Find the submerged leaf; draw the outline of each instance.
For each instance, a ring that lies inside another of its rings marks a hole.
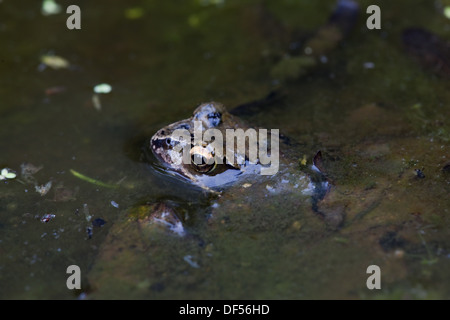
[[[36,192],[40,193],[41,196],[43,196],[47,194],[51,188],[52,184],[52,181],[50,181],[44,185],[38,186],[39,185],[35,185],[35,188]]]
[[[80,173],[72,169],[70,169],[70,172],[76,177],[80,179],[99,186],[110,188],[116,188],[119,186],[117,185],[105,183],[101,181],[91,178]]]

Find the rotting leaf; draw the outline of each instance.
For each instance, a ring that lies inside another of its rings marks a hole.
[[[42,186],[35,185],[35,188],[36,192],[40,193],[41,196],[43,196],[47,194],[51,188],[52,186],[52,181],[50,181],[45,184],[46,185],[40,185]]]
[[[55,219],[55,215],[53,214],[45,214],[45,215],[41,217],[40,221],[44,223],[46,223],[53,219],[54,217]]]

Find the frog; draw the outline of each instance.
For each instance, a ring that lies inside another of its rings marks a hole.
[[[175,122],[157,131],[150,140],[148,147],[156,158],[157,164],[160,163],[166,172],[190,182],[206,190],[226,185],[231,183],[247,173],[256,171],[255,165],[250,165],[247,160],[245,165],[238,165],[233,159],[226,159],[226,154],[224,159],[218,159],[211,147],[212,144],[202,140],[197,142],[191,141],[184,141],[183,137],[174,134],[179,130],[185,130],[190,137],[194,140],[195,121],[201,125],[201,129],[202,136],[207,129],[214,128],[218,130],[225,136],[226,130],[233,129],[241,129],[246,130],[250,127],[239,118],[234,116],[227,111],[223,104],[212,101],[201,104],[194,110],[192,117]],[[189,161],[183,161],[184,151],[183,147],[187,144],[191,145]],[[231,153],[235,158],[242,157],[248,157],[248,154],[238,154],[236,147]],[[194,161],[197,157],[202,161]]]
[[[249,152],[253,146],[257,150],[263,146],[270,149],[266,140],[259,134],[259,141],[248,137],[248,148],[243,148],[233,141],[230,145],[226,140],[230,131],[240,133],[249,134],[250,130],[259,129],[251,126],[240,118],[231,114],[224,105],[218,102],[210,101],[199,105],[194,111],[192,117],[171,124],[157,131],[150,140],[148,147],[156,158],[163,166],[168,173],[182,178],[204,189],[209,190],[213,188],[219,189],[243,178],[254,175],[258,172],[263,174],[264,167],[258,159],[251,160]],[[212,128],[220,137],[219,141],[214,135],[209,139],[203,136]],[[279,137],[272,135],[271,144],[278,150],[275,140]],[[175,134],[181,130],[185,130],[187,138]],[[274,162],[279,160],[278,154],[272,153]],[[185,161],[185,148],[187,146],[189,153]],[[195,132],[196,124],[199,131]],[[229,138],[234,140],[234,135]]]
[[[232,113],[220,102],[211,101],[199,104],[191,117],[170,124],[157,131],[148,142],[147,148],[153,156],[148,158],[149,162],[156,168],[186,183],[197,187],[212,194],[219,195],[236,185],[246,188],[259,184],[265,185],[264,190],[271,194],[283,192],[297,194],[306,200],[310,197],[313,211],[326,218],[328,214],[320,210],[320,203],[332,188],[331,184],[321,163],[321,154],[320,150],[309,161],[310,165],[306,165],[308,160],[296,158],[289,149],[291,147],[282,134],[281,147],[272,141],[269,148],[266,140],[255,141],[258,148],[265,143],[264,147],[269,149],[273,158],[277,152],[277,171],[270,175],[262,174],[263,168],[267,168],[259,161],[250,161],[249,150],[252,143],[249,138],[249,147],[243,150],[239,149],[235,143],[228,145],[224,139],[220,144],[226,151],[216,152],[211,141],[206,139],[197,141],[194,137],[196,123],[200,123],[202,136],[209,129],[215,129],[224,136],[228,135],[228,130],[240,130],[247,133],[249,129],[258,129]],[[186,145],[190,151],[187,160],[182,162]],[[188,138],[177,134],[178,130],[185,130]],[[344,220],[340,216],[334,227],[338,226]]]

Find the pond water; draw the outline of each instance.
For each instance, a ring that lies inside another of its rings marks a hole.
[[[381,11],[381,30],[367,30],[365,10],[371,1],[359,1],[360,17],[348,36],[323,57],[321,64],[304,75],[283,82],[273,74],[274,65],[297,47],[301,48],[328,20],[336,1],[259,1],[205,0],[171,1],[141,0],[110,4],[88,1],[76,1],[81,10],[81,30],[69,30],[66,26],[68,1],[57,1],[63,11],[52,15],[42,15],[41,2],[0,0],[0,151],[0,167],[15,170],[18,178],[0,182],[0,299],[138,298],[143,299],[337,299],[421,299],[450,298],[450,97],[448,74],[440,72],[445,66],[420,65],[401,43],[404,28],[425,28],[443,40],[450,39],[450,21],[442,12],[448,1],[377,1]],[[190,116],[197,105],[205,101],[218,100],[230,108],[262,98],[276,88],[286,93],[283,101],[243,116],[248,122],[264,128],[276,128],[300,145],[290,150],[295,168],[304,156],[309,164],[317,149],[322,151],[326,171],[335,186],[335,200],[346,208],[344,222],[332,229],[304,201],[291,195],[271,195],[269,188],[257,190],[234,185],[218,199],[190,185],[157,172],[142,155],[142,148],[159,128]],[[145,214],[158,201],[166,201],[180,210],[189,236],[183,238],[161,230],[143,230],[128,220],[129,214]],[[81,290],[67,289],[67,266],[78,265],[81,271]],[[381,290],[369,290],[366,285],[369,265],[381,267]],[[69,64],[56,69],[42,63],[42,56],[63,57]],[[112,85],[111,93],[94,94],[93,87],[103,82]],[[48,193],[36,189],[52,181]],[[32,174],[22,174],[22,168],[33,170]],[[449,56],[443,56],[441,61],[449,63]]]

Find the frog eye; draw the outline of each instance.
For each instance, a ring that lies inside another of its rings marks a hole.
[[[205,148],[200,146],[196,146],[192,148],[190,152],[191,156],[191,163],[199,173],[209,173],[213,171],[216,167],[217,163],[216,164],[215,158],[213,152],[212,152]]]

